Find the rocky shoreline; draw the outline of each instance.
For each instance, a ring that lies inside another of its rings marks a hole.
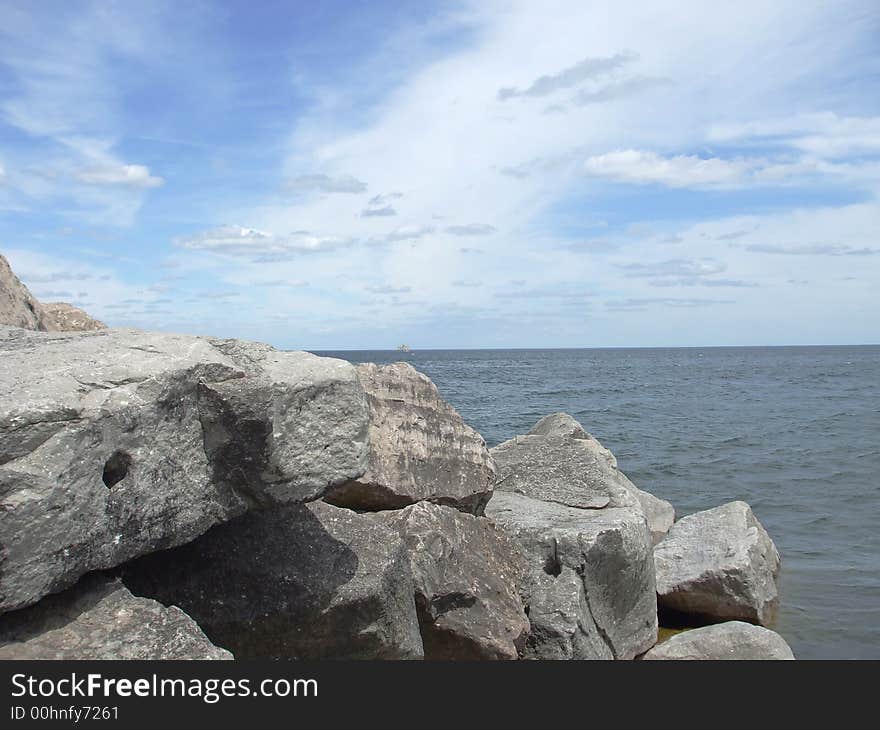
[[[91,327],[85,314],[49,327],[45,312],[10,271],[0,278],[0,658],[160,658],[533,659],[792,659],[791,649],[770,629],[778,599],[779,554],[748,505],[736,501],[674,521],[673,505],[637,488],[619,468],[613,455],[568,414],[552,414],[492,450],[445,400],[430,380],[407,364],[361,365],[242,341]],[[658,617],[699,627],[658,644]]]

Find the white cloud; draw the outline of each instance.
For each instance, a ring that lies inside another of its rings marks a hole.
[[[502,87],[497,94],[498,101],[504,101],[517,97],[541,97],[549,95],[561,90],[570,88],[591,80],[605,76],[638,59],[638,55],[629,51],[624,51],[608,57],[586,58],[567,68],[557,73],[539,77],[522,91],[512,87]]]
[[[664,157],[656,153],[629,149],[603,154],[588,158],[584,163],[583,169],[588,175],[623,182],[642,184],[659,184],[675,188],[725,186],[741,183],[754,168],[754,164],[744,160],[725,160],[717,158],[702,158],[692,155],[683,155]]]
[[[283,236],[245,227],[225,225],[210,230],[177,239],[174,243],[180,248],[228,255],[249,257],[257,261],[267,263],[288,258],[293,255],[305,253],[317,253],[334,250],[351,245],[355,242],[350,239],[323,237],[304,231],[297,231]]]
[[[92,185],[119,186],[137,188],[152,188],[162,186],[165,182],[163,178],[151,175],[149,168],[143,165],[131,164],[96,167],[81,170],[76,176],[79,181]]]
[[[292,191],[315,191],[325,193],[361,193],[366,191],[367,184],[349,175],[343,175],[332,177],[324,174],[301,175],[289,182],[288,189]]]
[[[840,116],[832,112],[823,112],[770,120],[761,119],[754,121],[712,125],[707,136],[712,141],[728,142],[733,141],[761,141],[787,145],[820,158],[833,158],[851,155],[880,154],[880,117],[866,117]]]

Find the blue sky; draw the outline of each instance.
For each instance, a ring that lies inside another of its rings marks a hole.
[[[0,249],[38,298],[73,301],[111,325],[250,338],[295,348],[478,347],[662,346],[880,343],[880,6],[868,0],[708,3],[679,1],[390,3],[386,2],[0,2]]]

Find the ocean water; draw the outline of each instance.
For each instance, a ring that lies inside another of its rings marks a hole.
[[[848,347],[418,351],[406,356],[392,351],[321,352],[355,362],[387,363],[405,359],[433,379],[442,394],[491,445],[527,431],[543,414],[568,411],[617,456],[621,468],[638,486],[672,502],[680,516],[736,499],[748,501],[782,553],[780,612],[775,627],[788,641],[799,658],[880,658],[880,346]]]

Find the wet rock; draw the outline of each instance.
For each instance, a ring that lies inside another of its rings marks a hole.
[[[668,535],[655,547],[654,554],[657,573],[658,602],[661,610],[674,621],[681,615],[704,621],[742,620],[765,625],[772,621],[778,601],[776,581],[780,564],[779,554],[768,534],[745,502],[737,501],[681,518],[670,530]]]
[[[159,602],[133,596],[119,581],[92,574],[67,591],[48,597],[34,606],[0,616],[0,660],[62,659],[70,660],[138,659],[143,660],[172,659],[233,659],[230,653],[211,644],[199,627],[177,607],[164,607]]]
[[[795,658],[790,647],[780,635],[768,629],[739,621],[732,621],[686,631],[672,637],[648,651],[642,658],[646,660],[791,660]]]
[[[444,401],[431,380],[405,362],[384,366],[365,364],[357,367],[358,376],[366,392],[370,416],[370,452],[366,472],[357,479],[336,487],[325,496],[325,500],[338,506],[361,510],[398,509],[420,501],[427,501],[451,506],[466,512],[481,514],[492,493],[495,476],[494,465],[482,437],[464,422],[454,408]]]
[[[123,330],[53,335],[0,326],[0,541],[0,612],[23,607],[45,595],[66,588],[88,571],[108,568],[145,553],[188,542],[209,529],[250,509],[317,498],[328,488],[363,474],[367,453],[367,413],[363,393],[351,364],[304,353],[281,353],[259,344]]]

